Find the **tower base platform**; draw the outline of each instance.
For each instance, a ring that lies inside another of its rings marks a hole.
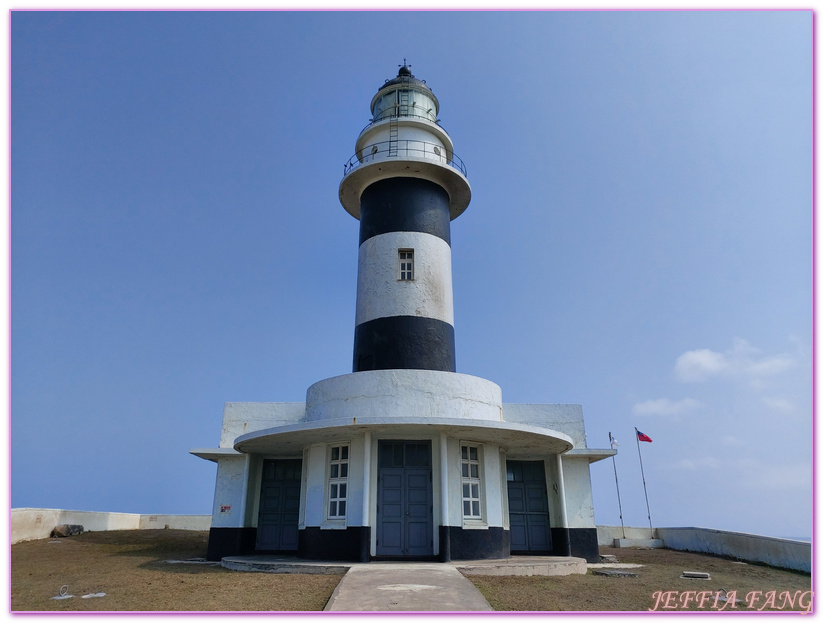
[[[587,562],[584,558],[556,556],[513,556],[503,559],[453,561],[444,563],[419,562],[420,566],[433,564],[454,567],[464,573],[471,575],[480,575],[559,576],[587,573]],[[355,563],[339,561],[324,561],[310,560],[289,556],[265,555],[223,557],[220,565],[228,569],[239,571],[269,573],[340,574],[345,574],[351,567],[367,566],[371,567],[383,565],[390,566],[404,565],[412,566],[419,563],[405,562],[376,561],[365,563]]]

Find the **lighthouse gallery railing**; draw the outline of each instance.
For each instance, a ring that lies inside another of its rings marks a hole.
[[[358,166],[379,160],[408,157],[421,158],[447,164],[467,177],[467,170],[465,165],[457,155],[452,153],[449,160],[447,150],[441,145],[413,139],[403,139],[401,140],[383,141],[365,146],[351,157],[344,165],[344,176],[348,174]]]

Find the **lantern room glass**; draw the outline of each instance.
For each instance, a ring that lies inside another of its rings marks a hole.
[[[423,93],[409,89],[399,89],[383,95],[376,100],[372,110],[373,116],[373,121],[378,121],[392,117],[403,116],[421,117],[436,123],[436,107],[434,101]]]

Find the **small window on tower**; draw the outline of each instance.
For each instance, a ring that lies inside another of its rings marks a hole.
[[[411,249],[401,249],[399,252],[399,280],[404,281],[410,281],[414,279],[414,251]]]

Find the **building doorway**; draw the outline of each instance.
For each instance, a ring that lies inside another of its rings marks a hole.
[[[507,461],[507,482],[511,547],[511,554],[552,554],[552,546],[544,463],[540,461]]]
[[[377,531],[376,556],[397,557],[433,557],[433,525],[431,441],[410,441],[380,440],[378,446]]]
[[[258,520],[256,550],[267,551],[290,552],[296,551],[298,546],[298,529],[302,464],[302,459],[278,459],[274,460],[264,460],[262,476]]]

